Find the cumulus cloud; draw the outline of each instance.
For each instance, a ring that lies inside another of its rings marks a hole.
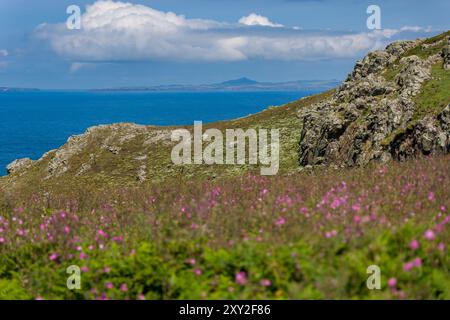
[[[254,14],[244,17],[237,23],[233,24],[201,19],[190,19],[172,12],[164,12],[142,5],[110,1],[98,1],[87,7],[82,17],[82,30],[68,30],[64,24],[43,24],[37,28],[36,33],[39,38],[49,42],[56,53],[74,62],[73,71],[79,70],[84,62],[167,60],[224,61],[236,61],[250,59],[293,60],[304,60],[347,57],[355,57],[367,51],[383,47],[385,44],[401,34],[402,30],[380,30],[357,33],[316,32],[306,31],[296,28],[288,28],[271,22],[268,18]]]
[[[9,55],[9,52],[8,51],[4,49],[0,49],[0,57],[5,57]]]
[[[261,26],[278,27],[284,27],[282,26],[284,25],[271,22],[267,17],[262,16],[255,13],[251,13],[250,15],[243,17],[239,20],[239,23],[249,26],[253,26],[257,25]]]

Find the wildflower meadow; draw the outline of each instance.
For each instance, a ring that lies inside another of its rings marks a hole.
[[[450,158],[446,156],[352,169],[327,169],[297,172],[273,177],[250,174],[244,176],[182,182],[173,180],[163,184],[108,190],[78,190],[36,194],[25,197],[20,195],[3,196],[1,200],[0,229],[0,298],[19,299],[355,299],[450,299]],[[381,269],[381,288],[372,290],[367,287],[367,268],[372,264]],[[71,290],[67,286],[69,265],[80,269],[80,288]]]

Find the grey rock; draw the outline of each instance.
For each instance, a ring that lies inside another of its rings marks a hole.
[[[391,61],[393,57],[395,59],[397,58],[404,53],[409,50],[416,46],[419,42],[416,40],[410,40],[406,41],[396,41],[390,44],[386,47],[386,51],[391,57]]]
[[[23,158],[21,159],[17,159],[7,165],[6,169],[8,175],[16,173],[22,170],[31,166],[33,162],[31,159],[27,158]]]
[[[421,40],[396,42],[388,46],[385,51],[374,51],[357,63],[353,71],[337,90],[331,98],[313,105],[309,108],[302,108],[298,114],[301,126],[299,149],[299,162],[302,167],[322,165],[347,166],[364,165],[372,161],[388,162],[393,159],[401,160],[421,154],[436,154],[449,152],[450,117],[448,107],[437,116],[429,116],[412,122],[416,107],[413,99],[421,90],[423,84],[431,78],[431,66],[448,56],[445,49],[442,55],[431,55],[426,60],[414,55],[403,57],[401,55],[417,45],[421,45]],[[395,64],[398,74],[390,81],[386,80],[383,71]]]
[[[402,69],[396,79],[397,83],[401,88],[402,93],[412,96],[416,95],[420,90],[423,83],[431,78],[431,72],[430,67],[417,56],[413,55],[408,57],[403,58],[399,61],[402,66]]]
[[[450,70],[450,39],[449,39],[446,46],[444,48],[442,52],[443,63],[445,71],[446,70]]]

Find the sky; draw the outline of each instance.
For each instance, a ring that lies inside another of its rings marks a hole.
[[[78,89],[167,84],[190,84],[213,83],[243,77],[272,82],[325,79],[343,80],[351,70],[356,60],[361,58],[369,51],[382,48],[394,40],[427,37],[450,29],[450,1],[444,0],[190,0],[148,0],[116,1],[72,0],[0,0],[0,86],[51,89]],[[66,22],[70,15],[66,11],[71,4],[81,8],[80,29],[68,29]],[[373,12],[367,13],[368,5],[376,5],[380,8],[381,30],[368,29],[367,20]]]

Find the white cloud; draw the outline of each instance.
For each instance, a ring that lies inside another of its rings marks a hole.
[[[400,31],[404,31],[421,32],[425,32],[427,33],[432,31],[432,27],[430,26],[429,26],[426,28],[419,26],[404,26],[400,28]]]
[[[5,57],[9,55],[9,52],[8,51],[4,49],[0,49],[0,57]]]
[[[84,66],[79,63],[88,62],[164,60],[229,61],[236,61],[248,59],[304,60],[346,57],[356,57],[370,50],[381,48],[395,37],[399,37],[403,31],[393,29],[355,33],[338,33],[329,31],[311,32],[300,29],[288,28],[272,23],[268,18],[252,14],[241,19],[239,25],[201,19],[189,19],[171,12],[162,12],[143,5],[109,1],[98,1],[88,7],[82,17],[82,30],[68,30],[64,24],[43,24],[37,28],[37,36],[47,41],[58,54],[74,62],[70,70],[74,72]]]
[[[271,22],[267,17],[262,16],[255,13],[251,13],[250,15],[243,17],[239,20],[239,23],[249,26],[254,26],[258,25],[260,26],[279,27],[284,27],[282,26],[284,25]]]

